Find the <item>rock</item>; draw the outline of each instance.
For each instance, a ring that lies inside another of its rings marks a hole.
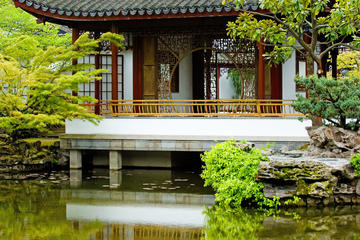
[[[359,180],[358,178],[357,183],[355,188],[356,194],[360,196],[360,179]]]
[[[279,197],[281,202],[283,202],[296,196],[306,201],[307,206],[327,205],[360,204],[360,180],[355,175],[353,167],[349,163],[349,159],[337,158],[308,158],[306,157],[294,158],[279,156],[270,156],[270,161],[260,163],[258,169],[258,174],[257,179],[264,184],[263,190],[265,197],[271,198],[275,196]]]
[[[341,184],[338,184],[335,188],[333,192],[335,194],[352,194],[356,193],[356,188],[353,187],[349,185],[344,183],[339,183]]]
[[[250,142],[244,142],[246,143],[241,142],[237,142],[236,145],[237,147],[246,152],[248,152],[253,148],[255,147],[255,144]]]
[[[268,148],[269,149],[265,149],[261,150],[261,154],[265,155],[266,156],[270,156],[274,154],[276,152],[272,149]]]
[[[291,185],[279,185],[267,183],[264,183],[264,187],[263,190],[265,197],[270,198],[274,198],[272,197],[276,196],[280,198],[289,198],[293,197],[296,192],[296,186],[295,184]]]
[[[302,157],[305,153],[304,151],[298,150],[291,150],[293,151],[288,151],[282,152],[283,155],[293,158],[297,158]]]
[[[308,127],[307,129],[310,139],[308,150],[308,156],[334,157],[348,157],[355,153],[360,153],[360,135],[358,132],[344,129],[332,126],[321,126],[319,127]]]
[[[290,151],[289,150],[288,146],[285,145],[281,147],[280,150],[281,153],[286,152]]]
[[[302,180],[297,182],[297,186],[296,195],[304,196],[303,195],[309,196],[313,198],[327,198],[331,196],[333,192],[333,187],[329,181],[325,181],[310,183],[306,183],[306,182]]]
[[[341,178],[349,180],[353,180],[355,177],[355,173],[353,168],[348,162],[347,164],[338,166],[332,169],[331,172],[334,175]]]
[[[272,160],[268,162],[260,162],[258,169],[258,176],[259,180],[266,179],[274,179],[286,181],[296,181],[305,179],[315,181],[332,180],[331,167],[323,163],[314,161],[306,160],[295,160],[289,159],[284,161],[278,160]]]

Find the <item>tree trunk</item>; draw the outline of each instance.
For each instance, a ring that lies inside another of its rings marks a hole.
[[[311,56],[307,56],[306,59],[307,63],[306,61],[306,76],[309,76],[314,74],[314,61]]]
[[[314,69],[314,60],[311,56],[307,56],[306,61],[307,59],[306,70],[306,75],[309,76],[315,74]],[[322,119],[318,117],[314,117],[312,121],[312,126],[321,126],[322,124]],[[317,61],[317,65],[318,69],[322,69],[321,62],[322,61]]]

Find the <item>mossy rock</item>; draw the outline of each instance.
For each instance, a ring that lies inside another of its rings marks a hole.
[[[298,180],[297,185],[296,195],[301,196],[309,196],[313,197],[326,198],[330,197],[333,193],[333,190],[335,186],[329,181],[323,181],[319,182],[307,183],[303,180]]]
[[[27,139],[23,139],[21,140],[30,144],[40,144],[41,147],[59,147],[60,141],[59,139],[55,138],[31,138]]]
[[[330,180],[334,177],[331,174],[331,167],[323,163],[318,162],[314,161],[307,161],[295,160],[281,161],[273,160],[269,162],[261,162],[258,169],[258,175],[259,179],[273,179],[281,181],[296,181],[300,180],[321,181]]]
[[[53,162],[55,159],[56,153],[59,148],[60,144],[59,140],[54,138],[50,139],[40,138],[31,138],[29,139],[20,139],[15,142],[2,146],[0,146],[0,163],[11,165],[14,164],[43,164],[49,162]],[[6,138],[5,136],[2,138]]]
[[[297,150],[306,151],[308,150],[309,144],[310,143],[307,143],[297,148]]]

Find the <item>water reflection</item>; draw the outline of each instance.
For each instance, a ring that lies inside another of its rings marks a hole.
[[[57,181],[50,177],[47,179],[18,181],[14,180],[0,181],[0,239],[26,239],[30,240],[57,239],[130,240],[149,240],[200,239],[204,240],[237,239],[360,239],[360,208],[356,207],[301,209],[282,211],[275,216],[245,209],[234,212],[214,207],[204,207],[213,205],[214,197],[211,190],[202,187],[202,182],[197,173],[160,170],[126,170],[114,172],[98,169],[89,173],[74,171],[70,172],[70,181]]]
[[[282,210],[276,214],[272,214],[251,210],[239,210],[236,212],[227,212],[227,210],[214,208],[209,209],[205,212],[208,220],[204,229],[206,240],[231,239],[280,239],[346,239],[360,239],[360,208],[353,206],[347,206],[345,207],[307,209],[305,208]]]
[[[146,239],[201,239],[203,226],[205,221],[205,205],[211,206],[214,202],[214,196],[211,189],[204,188],[198,173],[190,172],[179,172],[164,170],[142,170],[110,171],[108,177],[99,169],[90,176],[86,176],[81,185],[74,188],[61,190],[61,198],[66,202],[66,216],[68,220],[80,222],[98,220],[107,225],[102,231],[90,237],[96,239],[119,239],[123,240]]]
[[[81,228],[76,228],[71,221],[66,221],[65,210],[65,203],[59,201],[60,197],[58,190],[53,188],[55,184],[45,183],[41,183],[37,181],[0,181],[0,239],[30,239],[88,239],[89,235],[102,229],[102,225],[97,221],[89,223],[84,223]]]

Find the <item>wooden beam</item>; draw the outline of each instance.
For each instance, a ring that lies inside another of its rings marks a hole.
[[[142,49],[142,38],[140,37],[135,37],[133,40],[133,99],[138,100],[142,100],[143,98],[143,83],[142,85],[143,79],[143,71],[142,64],[143,66]]]
[[[156,49],[157,41],[155,37],[150,37],[146,36],[148,37],[143,37],[143,43],[142,47],[143,51],[142,53],[143,59],[143,98],[146,99],[155,99],[157,98],[156,77]]]
[[[280,64],[276,65],[273,65],[271,68],[271,86],[272,84],[271,91],[271,99],[282,99],[282,65]]]
[[[112,100],[118,100],[118,47],[113,43],[111,43],[111,47],[112,67]],[[118,33],[118,29],[116,25],[114,24],[112,24],[111,32],[114,33]]]
[[[72,44],[74,44],[79,37],[79,29],[77,28],[73,28],[72,31]],[[78,64],[78,60],[77,59],[73,59],[72,61],[72,65],[76,65]],[[77,92],[73,91],[72,94],[73,96],[77,96]],[[73,73],[74,75],[74,72]]]
[[[265,62],[263,54],[265,53],[264,46],[259,42],[257,43],[258,53],[258,98],[261,99],[265,99]]]

